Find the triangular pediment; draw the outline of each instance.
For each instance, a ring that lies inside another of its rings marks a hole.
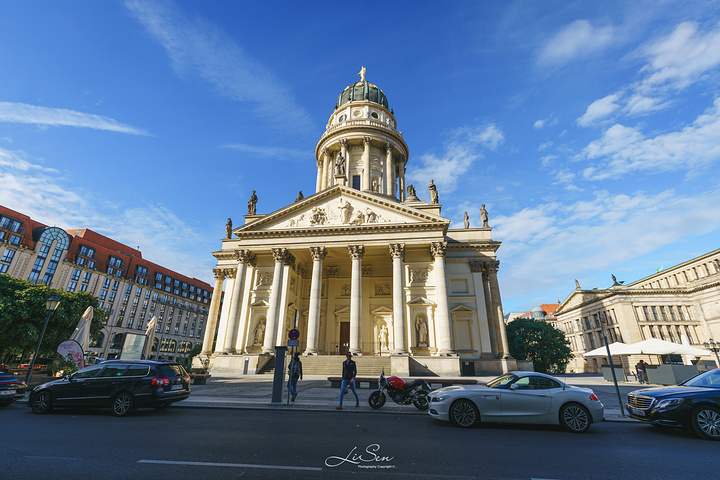
[[[335,315],[349,315],[350,313],[350,307],[346,306],[339,309],[334,312]]]
[[[373,315],[376,315],[393,314],[393,310],[385,306],[381,306],[369,312]]]
[[[394,199],[375,194],[363,192],[343,186],[337,185],[290,205],[234,230],[235,235],[241,237],[261,232],[275,232],[299,230],[326,229],[363,229],[397,225],[408,226],[417,225],[428,226],[433,225],[446,230],[450,220],[398,202]]]
[[[424,297],[416,297],[406,303],[409,305],[426,305],[428,306],[435,305],[435,303]]]
[[[474,312],[475,310],[467,306],[463,305],[458,306],[449,311],[452,313],[465,313]]]
[[[564,313],[581,305],[595,300],[599,300],[612,295],[612,292],[608,292],[607,290],[601,290],[597,291],[593,290],[586,290],[576,289],[565,299],[555,311],[554,314],[557,315]]]
[[[267,308],[269,307],[269,303],[267,301],[263,300],[258,300],[250,305],[251,307],[258,308]]]

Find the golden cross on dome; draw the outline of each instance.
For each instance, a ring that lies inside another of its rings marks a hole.
[[[361,76],[361,82],[364,82],[365,80],[366,67],[362,66],[360,72],[357,74]]]

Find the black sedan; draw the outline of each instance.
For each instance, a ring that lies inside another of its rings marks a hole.
[[[28,403],[34,413],[43,414],[55,408],[70,407],[110,408],[115,417],[129,415],[135,408],[144,407],[164,408],[175,402],[188,398],[190,391],[190,377],[180,364],[141,360],[111,360],[84,368],[62,379],[39,385],[31,391]]]
[[[17,400],[23,398],[25,394],[26,386],[25,382],[10,374],[0,371],[0,406],[6,406],[11,404]]]
[[[635,419],[661,426],[692,427],[699,437],[714,440],[720,440],[720,369],[715,369],[695,376],[683,382],[676,386],[652,388],[634,391],[629,394],[626,408],[630,416]]]

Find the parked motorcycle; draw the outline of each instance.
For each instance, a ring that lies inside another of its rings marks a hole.
[[[379,409],[384,405],[388,395],[396,404],[405,405],[414,404],[416,408],[426,411],[429,407],[427,396],[432,390],[429,384],[423,380],[417,380],[407,383],[398,377],[392,376],[386,379],[383,371],[378,382],[379,388],[371,394],[368,401],[370,406],[374,409]]]

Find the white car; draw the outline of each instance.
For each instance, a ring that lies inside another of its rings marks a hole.
[[[518,371],[501,375],[484,385],[456,386],[447,387],[434,391],[428,396],[429,404],[429,414],[434,418],[451,422],[459,427],[471,427],[480,422],[546,424],[560,425],[567,431],[578,433],[586,432],[592,423],[596,423],[604,420],[604,407],[591,389],[570,386],[549,375],[533,372]]]

